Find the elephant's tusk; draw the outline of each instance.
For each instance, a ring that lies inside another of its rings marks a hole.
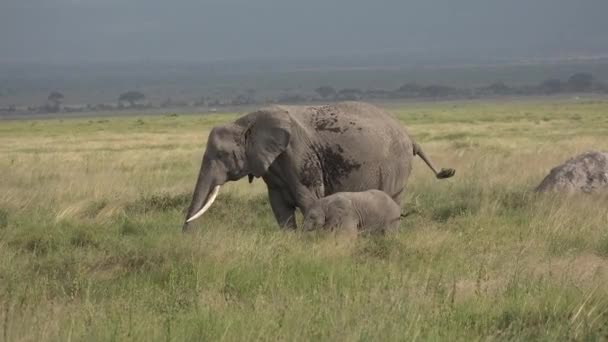
[[[186,221],[188,223],[199,218],[200,217],[208,210],[215,200],[219,192],[220,186],[218,185],[216,186],[215,186],[210,195],[207,201],[203,207],[194,215]]]

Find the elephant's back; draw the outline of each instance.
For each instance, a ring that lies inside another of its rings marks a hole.
[[[329,105],[293,108],[287,109],[309,131],[309,135],[317,137],[324,160],[327,183],[331,185],[326,188],[326,195],[338,191],[362,191],[372,189],[383,190],[393,197],[401,192],[410,173],[413,154],[413,145],[404,126],[390,113],[371,104],[359,102],[343,102]]]
[[[399,124],[398,120],[396,119],[394,115],[384,109],[381,108],[370,103],[350,101],[348,102],[341,102],[325,106],[337,111],[341,115],[355,119],[364,124],[370,124],[370,125],[386,123],[388,125]],[[382,119],[387,121],[378,122],[378,119]]]
[[[382,160],[399,155],[413,155],[413,145],[405,127],[389,112],[371,104],[360,102],[342,102],[320,107],[313,107],[313,113],[309,119],[316,132],[330,140],[334,139],[345,142],[344,150],[348,150],[350,146],[354,147],[353,153],[371,152],[363,155],[373,159],[378,159]]]
[[[374,135],[378,134],[383,135],[392,142],[399,140],[410,140],[405,127],[392,114],[385,110],[369,103],[352,101],[354,102],[342,102],[319,106],[284,106],[283,108],[300,121],[303,125],[312,129],[317,134],[327,136],[332,140],[332,136],[339,135],[346,136],[351,135],[359,139],[362,135]]]

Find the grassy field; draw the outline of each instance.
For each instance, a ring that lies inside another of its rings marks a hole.
[[[227,185],[210,211],[201,219],[194,235],[182,235],[181,228],[209,129],[217,123],[233,119],[237,114],[30,121],[0,121],[0,341],[163,340],[167,341],[332,340],[600,340],[608,338],[608,198],[599,196],[537,196],[531,191],[553,166],[578,153],[593,149],[608,150],[608,101],[546,100],[542,102],[458,103],[415,104],[391,109],[439,165],[457,168],[456,178],[437,182],[419,159],[415,164],[403,208],[419,210],[403,222],[400,231],[384,237],[361,237],[351,241],[331,234],[279,231],[273,219],[262,182],[238,182]]]

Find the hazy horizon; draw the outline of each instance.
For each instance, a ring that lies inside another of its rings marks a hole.
[[[603,17],[608,11],[608,2],[597,0],[576,2],[561,0],[538,0],[531,3],[521,0],[497,3],[479,0],[454,1],[438,0],[432,2],[419,0],[399,1],[385,1],[381,4],[357,0],[290,2],[270,0],[251,1],[241,0],[182,0],[169,3],[158,0],[4,0],[0,5],[0,64],[35,63],[41,64],[162,62],[199,63],[218,61],[245,61],[339,59],[350,55],[361,59],[394,56],[416,60],[428,59],[489,61],[537,57],[563,57],[601,55],[608,53],[608,22]]]

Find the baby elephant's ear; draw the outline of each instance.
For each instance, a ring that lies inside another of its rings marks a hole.
[[[246,156],[248,164],[252,174],[256,177],[260,177],[264,175],[270,166],[278,156],[286,150],[291,140],[291,120],[288,113],[282,110],[266,110],[255,113],[255,118],[245,134],[246,144]]]

